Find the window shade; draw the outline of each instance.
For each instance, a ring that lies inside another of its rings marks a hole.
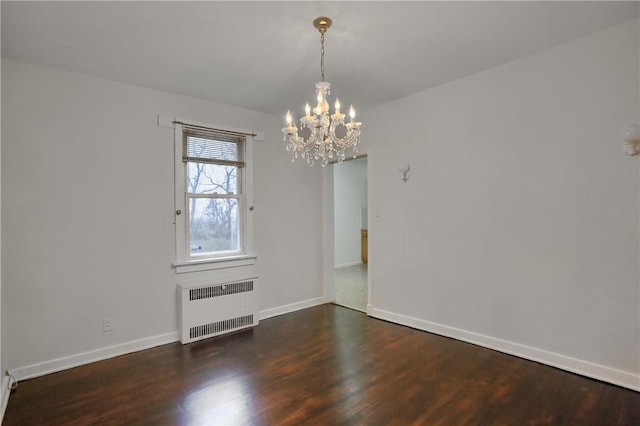
[[[182,158],[183,162],[196,162],[244,167],[245,163],[245,156],[244,158],[246,135],[231,132],[184,125],[183,130],[184,137]]]

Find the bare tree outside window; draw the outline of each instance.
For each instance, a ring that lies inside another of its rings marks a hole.
[[[240,188],[239,167],[235,165],[215,164],[192,161],[187,161],[187,189],[188,195],[190,248],[192,255],[239,250],[240,223],[239,216]],[[236,158],[237,145],[233,143],[218,144],[220,151],[216,153],[217,158]],[[205,155],[206,145],[206,140],[195,138],[189,141],[192,152],[197,157]]]

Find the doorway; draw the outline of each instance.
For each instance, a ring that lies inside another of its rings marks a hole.
[[[368,206],[367,157],[363,156],[333,165],[334,227],[334,277],[335,299],[336,304],[360,311],[366,312],[367,302],[368,272]]]

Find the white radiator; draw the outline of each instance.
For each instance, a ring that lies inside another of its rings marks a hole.
[[[180,341],[184,344],[238,330],[258,325],[258,308],[256,282],[256,277],[196,285],[178,285],[181,301],[180,324]]]

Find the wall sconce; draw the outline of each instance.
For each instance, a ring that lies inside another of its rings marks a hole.
[[[627,127],[624,133],[624,142],[625,152],[629,155],[634,156],[640,154],[640,125],[631,125]]]
[[[402,163],[397,169],[401,176],[401,180],[406,183],[409,179],[410,164],[406,163]]]

